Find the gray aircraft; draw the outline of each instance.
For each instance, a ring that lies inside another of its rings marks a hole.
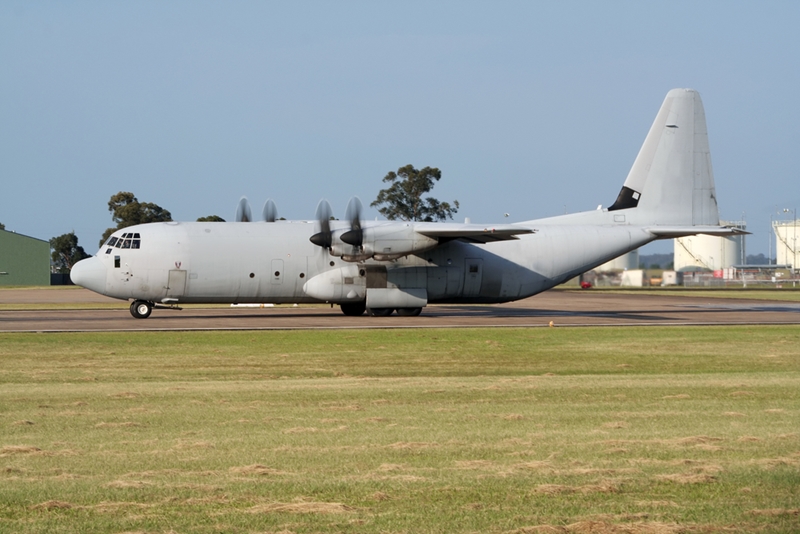
[[[511,224],[489,225],[361,220],[361,202],[354,198],[348,206],[345,221],[331,221],[329,203],[321,201],[314,221],[278,221],[273,201],[266,202],[263,221],[253,222],[246,201],[240,203],[236,223],[169,222],[138,225],[116,231],[94,256],[75,264],[70,275],[74,283],[106,296],[132,301],[130,311],[134,318],[148,318],[154,308],[174,308],[187,303],[337,303],[345,315],[418,315],[428,303],[498,303],[526,298],[546,290],[654,240],[699,234],[732,235],[741,231],[720,226],[704,112],[699,93],[690,89],[673,89],[667,95],[615,202],[609,208]]]

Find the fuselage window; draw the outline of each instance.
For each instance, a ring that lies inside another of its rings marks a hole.
[[[108,248],[105,253],[108,254],[110,254],[112,252],[112,248]]]
[[[116,255],[114,257],[114,267],[116,268],[120,268],[120,262],[121,264],[120,256]]]

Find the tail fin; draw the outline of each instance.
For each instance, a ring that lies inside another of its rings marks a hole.
[[[691,89],[673,89],[667,95],[630,171],[615,203],[609,207],[609,211],[637,208],[628,212],[630,223],[644,225],[719,226],[719,218],[704,111],[699,93]]]

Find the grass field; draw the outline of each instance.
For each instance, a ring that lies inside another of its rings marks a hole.
[[[681,532],[800,532],[800,327],[749,327],[510,329],[176,333],[0,334],[0,532],[293,533],[318,532],[674,533]]]

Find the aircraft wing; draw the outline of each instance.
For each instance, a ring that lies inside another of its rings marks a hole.
[[[451,223],[414,223],[414,231],[420,234],[443,241],[461,239],[468,242],[479,243],[486,243],[498,241],[518,239],[517,235],[534,233],[534,230],[514,225],[486,225]]]

